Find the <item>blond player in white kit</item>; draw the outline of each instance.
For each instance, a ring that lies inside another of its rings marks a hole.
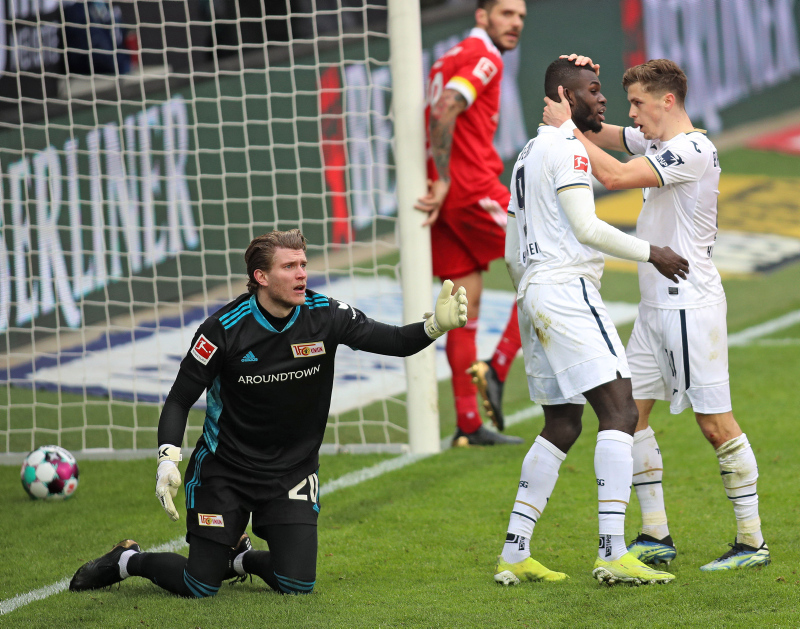
[[[556,581],[566,579],[566,574],[549,570],[531,557],[530,538],[555,486],[561,464],[580,433],[584,404],[588,401],[598,416],[599,424],[594,462],[598,491],[599,549],[592,573],[600,582],[668,583],[674,576],[647,566],[627,550],[624,538],[625,512],[630,495],[633,435],[638,416],[632,395],[630,375],[624,349],[598,292],[604,263],[601,251],[651,264],[670,281],[677,283],[689,269],[686,260],[666,247],[659,247],[624,233],[599,220],[595,214],[588,156],[582,145],[570,133],[568,138],[559,129],[543,125],[517,158],[512,176],[508,229],[506,235],[506,261],[517,291],[521,339],[531,398],[543,405],[545,426],[523,461],[521,476],[502,551],[497,561],[494,580],[505,585],[528,581]],[[582,130],[600,129],[606,102],[594,70],[560,58],[548,67],[545,77],[545,93],[554,96],[559,85],[567,87],[563,98],[574,106],[573,120]]]
[[[603,124],[598,133],[573,133],[585,145],[595,177],[608,189],[643,188],[644,203],[637,222],[637,237],[673,249],[688,259],[692,272],[676,286],[662,277],[647,264],[639,264],[641,306],[626,352],[632,375],[633,393],[640,415],[634,438],[634,484],[642,511],[643,531],[627,548],[647,564],[669,563],[677,553],[669,533],[661,486],[663,467],[660,449],[647,419],[656,400],[669,401],[673,415],[691,407],[701,430],[716,451],[725,492],[733,504],[738,533],[730,549],[719,558],[700,567],[703,572],[769,565],[770,553],[762,535],[757,492],[758,471],[755,456],[747,438],[733,416],[729,383],[725,293],[711,257],[717,231],[717,201],[721,171],[716,148],[702,130],[695,129],[684,108],[688,79],[677,63],[659,58],[626,70],[623,78],[634,126],[625,128]],[[570,127],[570,108],[550,100],[545,110],[545,123]],[[622,164],[600,148],[622,151],[641,157]]]

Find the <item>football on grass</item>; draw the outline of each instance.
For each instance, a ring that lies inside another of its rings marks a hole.
[[[70,452],[59,446],[50,445],[40,447],[28,454],[22,464],[21,471],[21,480],[24,488],[32,499],[61,500],[68,498],[74,493],[78,486],[79,472],[76,460]]]

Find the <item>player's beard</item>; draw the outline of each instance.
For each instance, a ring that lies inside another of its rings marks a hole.
[[[599,133],[602,129],[602,123],[596,119],[591,108],[583,100],[578,100],[573,108],[572,119],[579,130],[584,133],[588,131]]]

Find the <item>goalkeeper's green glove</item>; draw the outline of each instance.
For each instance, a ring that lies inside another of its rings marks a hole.
[[[445,280],[435,305],[435,311],[423,314],[425,332],[432,339],[436,339],[453,329],[464,326],[467,321],[467,303],[466,290],[462,285],[455,294],[451,295],[454,284],[451,280]]]
[[[158,454],[158,464],[156,480],[156,495],[165,511],[173,521],[179,520],[179,516],[173,501],[181,484],[181,476],[176,462],[183,460],[180,448],[169,444],[159,445]]]

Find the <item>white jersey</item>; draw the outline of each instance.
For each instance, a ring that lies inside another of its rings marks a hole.
[[[551,126],[541,125],[537,137],[529,141],[519,156],[513,170],[510,188],[511,194],[508,212],[515,217],[519,234],[521,263],[525,270],[519,285],[519,295],[523,295],[527,284],[561,284],[583,276],[599,289],[605,258],[600,252],[579,242],[574,234],[567,217],[558,200],[559,193],[572,188],[585,187],[591,191],[591,167],[585,147],[573,136],[567,137],[559,130]]]
[[[639,129],[629,127],[622,129],[622,144],[631,155],[643,155],[656,175],[659,183],[658,187],[643,189],[644,205],[637,221],[636,235],[656,246],[668,246],[689,261],[689,275],[677,285],[662,275],[650,264],[638,263],[641,302],[657,308],[680,309],[714,305],[726,299],[719,274],[711,259],[717,231],[717,199],[719,192],[720,168],[716,148],[703,132],[698,130],[680,134],[668,141],[647,140]]]

